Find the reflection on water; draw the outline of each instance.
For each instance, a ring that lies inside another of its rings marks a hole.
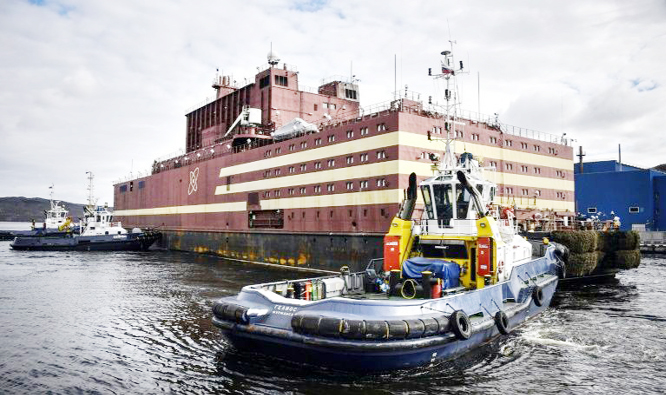
[[[660,280],[666,270],[666,259],[646,258],[638,269],[620,273],[613,282],[558,291],[552,308],[506,337],[493,341],[455,361],[410,370],[370,375],[342,373],[270,359],[262,355],[233,350],[212,324],[210,311],[214,299],[236,293],[243,285],[308,275],[225,261],[213,257],[161,251],[123,253],[86,252],[82,253],[20,252],[10,250],[7,242],[0,242],[0,392],[5,393],[239,393],[271,394],[276,393],[415,393],[603,393],[620,391],[663,392],[666,388],[666,309],[661,301],[666,294]]]

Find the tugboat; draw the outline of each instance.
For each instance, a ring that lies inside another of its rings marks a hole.
[[[49,188],[51,189],[50,204],[50,209],[45,211],[45,218],[42,229],[43,232],[61,232],[66,230],[72,226],[72,220],[69,214],[69,212],[61,202],[53,200],[53,185]],[[38,231],[40,230],[34,227],[34,220],[33,222],[33,230]]]
[[[78,231],[78,227],[75,226],[69,213],[69,212],[61,202],[53,199],[53,185],[49,187],[50,191],[50,210],[44,210],[45,218],[41,227],[36,227],[34,219],[32,222],[31,230],[8,231],[0,235],[4,239],[13,239],[18,236],[29,237],[46,236],[44,235],[55,236],[62,236],[71,231]]]
[[[84,209],[84,217],[78,227],[71,227],[71,218],[67,217],[65,221],[58,225],[57,232],[36,232],[16,236],[10,246],[14,250],[81,250],[85,251],[116,250],[147,250],[160,236],[160,232],[146,231],[136,228],[129,232],[124,228],[120,222],[113,222],[113,216],[107,206],[96,206],[93,197],[93,173],[89,171],[89,195],[88,204]],[[51,208],[47,213],[46,221],[57,221],[61,218],[65,218],[66,212],[58,203],[54,204],[52,199]]]
[[[518,235],[513,217],[501,218],[500,209],[492,204],[497,186],[485,179],[479,162],[469,153],[463,153],[457,161],[451,150],[451,128],[447,126],[446,147],[443,160],[432,154],[434,176],[420,182],[423,212],[420,218],[412,219],[419,196],[415,173],[410,175],[405,197],[384,239],[384,258],[371,260],[364,272],[352,273],[344,266],[338,275],[244,286],[238,295],[220,299],[214,303],[212,321],[236,348],[260,352],[283,359],[348,371],[383,371],[415,367],[453,358],[512,330],[547,309],[557,286],[564,249],[557,245],[549,245],[542,257],[532,257],[532,245]],[[454,105],[450,105],[449,78],[456,74],[450,52],[445,50],[441,77],[446,79],[446,125],[458,127]]]
[[[434,176],[419,183],[425,208],[421,220],[411,219],[417,200],[416,174],[412,173],[405,198],[385,237],[384,258],[371,261],[364,272],[350,273],[344,266],[339,275],[245,286],[238,295],[221,299],[213,306],[213,322],[237,348],[258,351],[280,358],[352,371],[380,371],[413,367],[453,358],[500,335],[505,335],[530,318],[544,311],[549,305],[557,285],[563,251],[558,245],[550,245],[542,257],[532,258],[532,245],[517,234],[513,220],[495,219],[489,209],[496,187],[482,177],[483,170],[470,153],[464,153],[456,165],[452,166],[448,141],[443,167],[439,163]]]

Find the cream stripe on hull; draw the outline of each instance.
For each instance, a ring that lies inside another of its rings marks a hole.
[[[261,190],[268,190],[320,183],[330,183],[342,180],[377,177],[395,174],[409,174],[413,172],[422,177],[429,177],[433,175],[430,164],[403,160],[395,160],[391,161],[328,170],[323,170],[302,174],[264,179],[242,183],[235,183],[217,186],[215,190],[215,195],[221,195]],[[574,181],[509,173],[486,171],[485,176],[494,183],[529,187],[534,188],[555,189],[565,191],[574,191]]]
[[[397,189],[326,195],[261,200],[261,208],[265,210],[288,209],[303,209],[323,207],[334,207],[388,204],[395,204],[400,202],[404,191]],[[139,216],[192,214],[230,212],[246,212],[246,202],[193,205],[185,206],[172,206],[146,209],[118,210],[113,213],[117,216]],[[573,210],[573,202],[538,199],[534,205],[534,199],[525,198],[525,205],[542,209]],[[501,198],[497,197],[494,203],[507,203],[515,200],[519,205],[523,200],[519,198]]]
[[[413,172],[422,177],[429,177],[433,174],[431,164],[407,160],[392,160],[381,162],[265,179],[254,181],[216,186],[215,195],[223,195],[261,190],[269,190],[304,185],[335,182],[341,180],[377,177],[398,174],[409,174]],[[223,177],[257,170],[301,163],[324,158],[340,156],[397,145],[426,150],[443,149],[443,145],[430,141],[423,135],[401,131],[389,133],[256,161],[227,167],[220,169],[219,177]],[[403,191],[398,189],[380,190],[261,200],[262,209],[300,209],[322,207],[334,207],[377,204],[394,204],[402,201]],[[478,157],[502,158],[523,163],[570,170],[574,167],[571,160],[509,150],[466,142],[463,146]],[[115,216],[128,216],[171,215],[246,211],[246,201],[236,202],[175,206],[140,209],[116,210]],[[490,181],[500,184],[567,191],[574,192],[574,181],[518,174],[486,171],[486,176]],[[536,203],[529,206],[545,209],[573,210],[573,202],[566,201],[537,199]],[[460,142],[455,148],[455,152],[464,152]]]
[[[340,156],[397,145],[425,150],[444,150],[444,145],[437,142],[429,141],[424,135],[401,131],[389,133],[312,149],[227,167],[220,169],[219,177],[223,177],[255,171],[259,169],[265,169],[307,162],[324,158]],[[569,170],[573,170],[573,160],[550,157],[545,155],[540,155],[465,142],[456,144],[455,153],[462,153],[464,147],[478,157],[485,157],[497,159],[503,159],[533,165]]]
[[[398,189],[390,189],[378,191],[369,191],[326,195],[261,200],[261,209],[299,209],[323,207],[332,207],[399,203],[402,198],[402,191]],[[145,209],[114,210],[114,216],[136,216],[159,215],[170,215],[204,213],[231,212],[246,212],[246,201],[225,203],[162,207]]]

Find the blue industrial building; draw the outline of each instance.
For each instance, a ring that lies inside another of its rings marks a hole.
[[[598,216],[600,220],[612,219],[611,212],[620,218],[622,230],[631,230],[633,225],[645,225],[645,230],[666,231],[666,173],[652,169],[643,169],[619,163],[615,160],[583,163],[581,170],[581,164],[575,164],[575,199],[577,212],[587,217]]]

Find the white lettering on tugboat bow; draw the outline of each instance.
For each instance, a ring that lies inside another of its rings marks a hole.
[[[273,309],[273,314],[289,316],[293,316],[297,309],[297,307],[293,306],[280,305],[276,305]]]

